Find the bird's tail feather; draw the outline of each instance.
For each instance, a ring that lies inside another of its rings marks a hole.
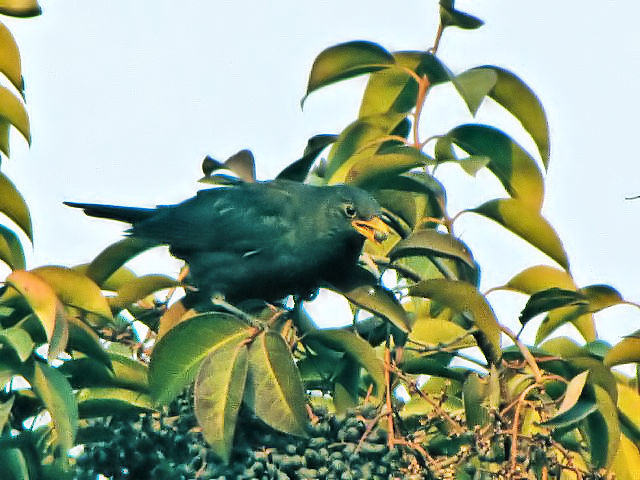
[[[83,209],[86,215],[95,217],[111,219],[133,224],[148,218],[153,214],[154,209],[146,208],[127,207],[119,206],[70,202],[62,202],[66,205],[75,208]]]

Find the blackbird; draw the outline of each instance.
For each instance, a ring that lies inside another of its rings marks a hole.
[[[282,299],[289,295],[308,296],[321,287],[338,285],[341,279],[356,267],[365,239],[379,242],[385,239],[389,230],[381,218],[381,208],[374,198],[364,190],[349,185],[315,186],[285,180],[243,183],[199,191],[196,196],[176,205],[159,206],[155,208],[138,208],[84,203],[64,202],[69,206],[83,209],[87,215],[130,223],[132,227],[126,232],[132,236],[168,246],[172,255],[187,262],[190,270],[190,281],[199,291],[208,295],[222,295],[226,301],[234,303],[249,299],[273,301]]]

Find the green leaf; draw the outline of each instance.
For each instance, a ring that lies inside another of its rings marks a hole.
[[[491,363],[495,363],[501,358],[500,327],[491,307],[483,295],[472,285],[465,282],[440,279],[432,279],[423,281],[409,288],[409,295],[429,298],[457,312],[469,317],[480,331],[474,335],[479,346],[487,360]]]
[[[5,215],[19,226],[29,239],[33,242],[33,235],[31,219],[28,207],[24,199],[15,186],[4,174],[0,173],[0,212]],[[2,114],[2,95],[0,95],[0,118]],[[0,87],[0,94],[2,91]]]
[[[31,17],[40,15],[42,11],[36,0],[0,0],[0,14],[8,15],[16,17]]]
[[[359,186],[364,186],[368,183],[375,182],[377,178],[386,178],[400,174],[417,167],[422,167],[435,164],[435,160],[421,151],[413,147],[405,146],[396,146],[384,150],[384,153],[378,153],[367,158],[358,157],[357,161],[353,162],[348,162],[349,169],[345,176],[343,182],[353,184]]]
[[[7,329],[0,329],[0,345],[13,351],[21,362],[25,362],[30,357],[35,345],[29,334],[21,328],[17,327],[12,327]]]
[[[532,210],[539,211],[542,205],[544,194],[544,185],[542,175],[534,159],[517,143],[510,137],[503,132],[493,127],[477,124],[468,124],[459,126],[448,132],[446,136],[454,143],[472,156],[485,156],[491,159],[487,166],[499,180],[511,197],[519,199]]]
[[[454,85],[467,105],[472,115],[475,115],[483,100],[495,86],[498,79],[496,72],[490,69],[475,68],[466,71],[460,74],[455,77]]]
[[[489,412],[487,404],[488,390],[488,383],[486,379],[480,378],[478,374],[474,372],[469,375],[464,383],[462,392],[465,411],[465,416],[466,422],[469,427],[482,426],[486,424],[489,420]]]
[[[610,351],[606,355],[604,359],[604,365],[607,367],[611,367],[616,365],[635,362],[636,363],[640,363],[640,329],[631,334],[612,347]]]
[[[101,362],[108,366],[112,366],[109,356],[102,346],[99,338],[95,331],[76,316],[68,314],[67,318],[69,329],[69,335],[68,346],[73,350],[81,352],[88,356]]]
[[[23,369],[22,374],[32,387],[34,392],[42,402],[50,414],[58,443],[65,453],[73,446],[78,423],[78,413],[76,401],[71,387],[65,376],[56,369],[42,363],[35,361]]]
[[[567,271],[544,265],[537,265],[526,269],[519,273],[509,280],[505,286],[507,288],[531,295],[540,291],[555,287],[566,290],[577,290],[577,286],[571,276]]]
[[[558,308],[577,305],[587,305],[587,298],[582,294],[574,290],[567,290],[553,287],[548,289],[537,292],[531,295],[526,304],[519,317],[520,322],[523,326],[530,320],[541,313]]]
[[[597,312],[613,306],[625,303],[624,299],[618,291],[609,285],[591,285],[578,290],[588,299],[589,307],[589,312]]]
[[[246,387],[245,402],[261,420],[277,430],[294,435],[306,436],[305,429],[308,417],[305,409],[306,398],[302,382],[288,346],[281,336],[272,332],[263,332],[254,339],[249,348],[249,368]]]
[[[554,416],[546,422],[541,423],[541,425],[550,428],[557,428],[568,429],[577,425],[591,414],[597,410],[597,405],[593,400],[579,399],[574,405],[567,410]]]
[[[13,270],[20,269],[24,269],[26,264],[24,253],[21,243],[18,237],[14,232],[2,225],[0,225],[0,261],[4,262]]]
[[[497,74],[497,82],[488,95],[513,115],[519,121],[535,142],[545,168],[548,168],[550,155],[549,138],[549,128],[545,112],[541,103],[535,94],[521,79],[511,72],[499,67],[486,65],[476,68],[484,70],[491,70]]]
[[[139,254],[157,245],[147,240],[130,237],[128,237],[105,248],[89,265],[86,271],[86,275],[96,283],[101,286],[108,279],[128,261]]]
[[[348,300],[357,306],[372,313],[379,315],[390,322],[394,326],[404,333],[408,333],[410,326],[410,321],[405,311],[395,296],[387,289],[379,285],[361,285],[347,291],[339,290]]]
[[[423,255],[428,257],[437,256],[443,256],[460,260],[466,264],[471,268],[477,268],[470,249],[464,243],[454,236],[431,229],[421,229],[413,232],[408,238],[400,240],[391,250],[388,254],[389,258],[393,261],[408,256]]]
[[[127,415],[136,414],[141,412],[154,410],[151,400],[147,394],[137,391],[113,387],[96,387],[79,389],[76,395],[78,406],[79,414],[81,418],[105,417],[115,415]]]
[[[324,149],[333,143],[338,139],[338,135],[323,134],[313,136],[309,139],[302,158],[289,165],[277,175],[276,179],[286,179],[301,182],[305,180],[317,158],[321,154]]]
[[[569,261],[561,241],[553,228],[541,215],[519,200],[513,199],[493,199],[469,211],[482,215],[495,221],[513,233],[519,236],[533,246],[537,248],[554,260],[565,269],[569,271]]]
[[[31,272],[46,282],[54,291],[57,296],[63,303],[100,316],[108,320],[113,320],[112,314],[107,301],[101,292],[100,287],[87,276],[66,267],[52,266],[44,266],[31,270]]]
[[[245,323],[231,315],[223,313],[204,313],[190,318],[180,323],[166,333],[155,346],[150,359],[149,376],[149,384],[151,396],[156,404],[167,404],[177,396],[183,389],[194,381],[200,364],[210,353],[223,347],[228,344],[236,345],[248,339],[252,333],[252,329]]]
[[[453,2],[449,0],[440,0],[440,22],[444,27],[451,26],[455,26],[464,29],[476,29],[482,26],[484,23],[481,19],[453,8]]]
[[[457,349],[471,347],[477,345],[469,332],[457,324],[450,321],[439,318],[428,318],[420,317],[416,319],[409,335],[411,341],[416,342],[422,346],[432,346],[447,345],[449,349]]]
[[[8,158],[10,155],[10,126],[11,126],[9,122],[0,117],[0,152],[4,153]]]
[[[0,86],[0,117],[15,127],[22,135],[29,144],[31,144],[30,126],[29,119],[25,106],[8,88]],[[2,8],[0,4],[0,13],[2,13]]]
[[[409,113],[416,105],[418,87],[417,83],[407,70],[415,72],[420,77],[424,75],[428,77],[431,86],[450,81],[452,74],[441,61],[430,52],[404,51],[392,53],[398,67],[379,70],[371,74],[363,97],[358,117],[362,119],[368,116],[389,113]]]
[[[229,462],[238,414],[243,397],[248,369],[248,349],[245,343],[234,344],[230,343],[217,350],[212,351],[201,364],[195,383],[194,398],[194,411],[204,437],[214,453],[226,464]]]
[[[9,419],[15,398],[16,397],[10,397],[6,402],[0,403],[0,432],[4,431],[4,428],[7,423]]]
[[[377,44],[365,41],[352,41],[333,46],[326,49],[317,56],[313,64],[308,81],[306,93],[300,104],[303,104],[309,94],[318,89],[333,83],[359,75],[376,71],[394,64],[395,60],[389,52]]]
[[[0,23],[0,72],[6,76],[18,91],[23,92],[23,81],[21,67],[21,62],[19,50],[15,39],[9,30],[4,24]]]
[[[3,479],[8,480],[31,480],[29,472],[29,466],[25,457],[21,450],[17,448],[0,448],[0,463],[3,467]]]
[[[584,426],[591,456],[591,464],[596,468],[608,468],[612,462],[618,449],[620,441],[620,426],[616,407],[614,402],[609,395],[606,390],[596,385],[593,385],[597,410],[587,417]]]
[[[115,297],[111,297],[109,302],[113,311],[119,311],[157,291],[179,286],[181,283],[165,275],[153,274],[135,278],[119,287]]]
[[[402,371],[409,374],[415,374],[435,376],[454,380],[460,382],[464,382],[469,372],[468,370],[464,369],[450,368],[432,356],[418,356],[405,359],[401,365]]]
[[[374,348],[365,340],[354,332],[340,329],[320,329],[307,333],[304,339],[316,339],[331,349],[348,354],[349,362],[355,362],[364,368],[372,378],[375,386],[374,395],[380,401],[385,391],[384,384],[384,369],[382,361],[378,357]]]
[[[114,385],[141,392],[148,392],[150,388],[149,369],[146,364],[128,357],[115,353],[109,352],[108,355],[111,363],[111,367],[114,375],[113,381]]]
[[[566,323],[571,322],[581,334],[586,341],[593,341],[596,339],[595,324],[593,315],[587,312],[587,305],[580,305],[578,306],[558,308],[549,312],[540,325],[536,334],[536,343],[540,342],[546,338],[558,328]]]
[[[402,122],[406,115],[392,113],[382,115],[372,116],[353,122],[343,130],[329,152],[325,177],[328,184],[345,183],[348,175],[353,166],[362,161],[366,161],[379,151],[383,143],[382,139],[387,136]]]
[[[587,380],[589,374],[589,370],[586,370],[573,377],[567,386],[563,400],[556,414],[561,414],[567,411],[577,403],[581,395]]]

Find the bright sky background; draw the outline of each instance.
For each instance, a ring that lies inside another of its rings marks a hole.
[[[67,200],[147,206],[177,202],[190,196],[199,188],[200,164],[206,153],[222,160],[244,147],[255,153],[259,178],[268,179],[300,156],[308,138],[317,133],[337,133],[355,118],[365,79],[353,80],[313,93],[302,112],[299,105],[314,57],[325,48],[355,38],[376,41],[389,50],[426,49],[432,45],[438,21],[436,0],[389,1],[369,0],[293,1],[254,1],[84,0],[42,1],[43,15],[33,19],[2,19],[16,36],[22,55],[33,140],[31,149],[15,134],[12,157],[1,166],[16,184],[30,205],[35,231],[35,246],[28,254],[28,265],[85,263],[121,237],[122,224],[89,218],[61,204]],[[492,64],[512,70],[531,86],[545,106],[551,127],[551,157],[544,213],[564,242],[578,284],[608,283],[630,300],[640,301],[637,243],[640,201],[626,201],[623,197],[640,194],[640,168],[632,146],[638,130],[640,59],[639,1],[604,2],[569,0],[459,0],[455,6],[483,18],[487,24],[477,31],[447,29],[438,54],[455,73],[477,65]],[[483,268],[483,289],[502,284],[523,268],[550,260],[488,221],[467,214],[456,225],[456,231],[470,246]],[[448,189],[451,213],[504,194],[490,174],[472,179],[452,168],[442,168],[438,173]],[[430,93],[423,121],[428,133],[443,133],[456,124],[472,121],[452,89],[439,87]],[[618,307],[598,316],[598,332],[609,342],[640,328],[640,313],[629,307]],[[531,151],[532,143],[517,124],[495,106],[486,103],[477,119],[504,129]],[[522,298],[512,293],[491,295],[492,302],[512,305],[498,310],[502,320],[514,329]],[[177,266],[158,253],[144,260],[145,273],[164,271],[177,274]]]

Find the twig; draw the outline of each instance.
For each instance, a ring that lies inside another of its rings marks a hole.
[[[386,401],[386,407],[388,414],[387,420],[388,424],[388,447],[393,449],[394,441],[393,408],[391,398],[391,388],[390,375],[392,366],[391,365],[391,354],[389,346],[387,345],[384,352],[384,371],[385,379]]]

